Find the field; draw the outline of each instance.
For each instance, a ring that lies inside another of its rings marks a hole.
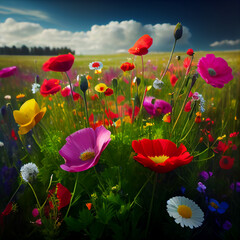
[[[69,71],[45,71],[41,68],[50,56],[0,56],[0,69],[13,66],[18,68],[12,76],[0,78],[0,105],[1,109],[0,122],[0,185],[1,239],[67,239],[71,237],[86,239],[151,239],[155,236],[162,239],[211,239],[240,239],[239,225],[240,178],[239,144],[240,114],[239,102],[240,88],[240,52],[197,52],[192,56],[184,52],[174,53],[170,64],[166,70],[170,53],[149,53],[141,57],[128,54],[85,56],[75,56],[74,62]],[[213,87],[196,73],[198,61],[208,54],[225,59],[232,71],[233,79],[222,87]],[[177,204],[183,206],[182,211],[178,208],[176,213],[170,215],[171,209],[166,206],[174,196],[185,200]],[[28,163],[34,163],[38,168],[26,181],[22,168]],[[32,84],[44,85],[44,79],[57,79],[44,90],[32,91]],[[90,69],[89,64],[94,62],[103,64],[100,74]],[[23,115],[15,112],[29,99],[35,99],[39,107],[33,101],[23,110]],[[126,62],[134,63],[134,69],[125,72],[119,67]],[[73,163],[76,152],[82,164],[76,167]],[[164,82],[155,87],[154,83],[157,77]],[[186,198],[190,199],[197,204],[188,206]],[[182,217],[177,223],[176,214]],[[68,93],[63,91],[69,84]],[[79,148],[86,148],[82,153]],[[25,119],[31,119],[26,124]],[[78,134],[70,135],[80,130]],[[76,96],[74,100],[72,90]],[[159,106],[154,108],[156,102]],[[135,82],[134,77],[139,77]]]

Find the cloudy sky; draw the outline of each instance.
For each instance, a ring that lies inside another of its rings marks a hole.
[[[176,51],[185,51],[189,48],[193,48],[195,51],[202,50],[231,50],[240,49],[240,30],[239,26],[240,22],[240,0],[187,0],[183,1],[169,0],[150,0],[146,1],[126,0],[117,1],[101,0],[81,0],[75,1],[71,0],[67,1],[57,0],[0,0],[0,46],[20,46],[24,44],[28,46],[44,46],[57,47],[66,46],[76,51],[77,54],[96,54],[124,52],[133,45],[138,38],[145,34],[149,34],[153,39],[153,44],[149,51],[170,51],[173,41],[173,31],[177,22],[181,22],[184,27],[184,34],[177,47]]]

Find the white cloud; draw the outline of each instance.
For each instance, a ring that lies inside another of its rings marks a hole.
[[[240,44],[240,39],[236,39],[238,40],[228,40],[216,41],[210,44],[211,47],[217,47],[225,45],[228,46],[235,46]]]
[[[14,14],[22,15],[39,19],[47,21],[49,20],[49,18],[44,12],[36,10],[21,9],[8,7],[1,5],[0,6],[0,13],[3,14],[7,15]]]
[[[139,22],[132,20],[124,21],[120,22],[116,21],[112,21],[105,25],[93,25],[90,30],[85,32],[83,31],[75,32],[67,31],[63,31],[55,29],[45,29],[39,24],[27,22],[16,22],[13,18],[9,18],[4,22],[0,24],[0,47],[5,45],[10,46],[14,45],[19,47],[24,44],[29,47],[34,46],[38,46],[61,47],[66,46],[76,51],[76,54],[97,54],[125,52],[131,47],[132,47],[138,38],[145,34],[149,34],[153,39],[153,44],[149,51],[167,51],[171,49],[174,40],[173,33],[175,26],[166,23],[151,25],[152,24],[143,25]],[[191,34],[187,27],[183,27],[183,36],[179,41],[178,45],[187,45]]]

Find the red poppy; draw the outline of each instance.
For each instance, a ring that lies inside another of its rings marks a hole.
[[[118,114],[113,113],[110,109],[106,110],[108,109],[105,109],[105,112],[108,118],[110,119],[114,119],[119,117]]]
[[[190,112],[191,110],[191,103],[192,101],[191,100],[187,102],[184,108],[185,113],[186,112]]]
[[[94,100],[99,98],[97,94],[96,94],[90,97],[92,98],[90,99]]]
[[[126,99],[125,98],[123,95],[119,95],[117,98],[117,104],[119,104]]]
[[[92,203],[86,203],[86,208],[87,206],[88,210],[91,210],[92,206]]]
[[[170,78],[170,82],[172,86],[173,87],[174,87],[178,79],[174,74],[173,75],[172,74]]]
[[[229,145],[227,145],[221,141],[219,141],[217,146],[214,150],[214,152],[219,153],[224,153],[227,149],[228,151]]]
[[[122,72],[123,70],[124,72],[133,70],[135,67],[136,66],[132,63],[126,62],[122,64],[120,68],[121,68]]]
[[[10,214],[12,210],[13,205],[11,201],[10,203],[8,203],[6,207],[2,213],[0,215],[0,225],[3,226],[4,222],[4,216],[6,216]]]
[[[80,98],[81,98],[81,95],[79,93],[73,92],[73,100],[76,101]]]
[[[145,167],[149,168],[153,171],[160,173],[165,173],[171,171],[180,166],[188,164],[192,161],[193,157],[187,151],[186,147],[182,144],[177,148],[176,144],[166,139],[159,139],[151,140],[147,139],[143,139],[138,141],[134,140],[132,144],[134,151],[139,154],[133,158],[140,163]]]
[[[148,50],[151,46],[153,42],[153,40],[150,36],[146,34],[145,36],[144,34],[141,38],[140,37],[134,45],[134,46],[127,51],[131,54],[132,54],[140,56],[145,55],[148,53]]]
[[[61,95],[64,97],[66,97],[70,95],[71,93],[71,91],[69,87],[65,87],[65,88],[61,90]]]
[[[55,57],[52,57],[44,63],[42,69],[45,71],[49,71],[64,72],[68,71],[72,66],[75,58],[74,57],[73,55],[69,53],[69,54],[60,55]]]
[[[113,90],[110,88],[106,88],[108,89],[104,92],[105,96],[111,96],[113,94]]]
[[[194,52],[193,49],[188,49],[186,53],[188,54],[186,55],[193,56]]]
[[[231,169],[234,163],[234,158],[232,158],[228,156],[222,156],[222,157],[219,162],[219,164],[222,169],[226,169],[227,170]]]
[[[59,83],[60,81],[56,79],[48,79],[50,80],[45,79],[42,84],[40,88],[40,92],[43,97],[45,97],[51,94],[55,94],[59,91],[61,90],[61,85],[59,85]]]
[[[208,136],[208,138],[209,142],[213,142],[214,140],[214,139],[210,133]]]

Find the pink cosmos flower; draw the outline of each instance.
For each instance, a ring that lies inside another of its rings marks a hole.
[[[4,78],[9,77],[15,74],[15,73],[17,69],[17,67],[15,66],[10,67],[4,68],[0,70],[0,78]]]
[[[145,97],[144,101],[143,102],[143,106],[150,115],[157,116],[157,115],[171,113],[172,111],[172,106],[167,102],[163,100],[157,99],[154,98],[156,97]]]
[[[94,166],[98,163],[100,156],[103,151],[107,146],[111,139],[110,140],[111,131],[106,130],[104,126],[100,126],[94,130],[91,128],[87,128],[79,130],[66,138],[67,143],[60,149],[59,153],[64,159],[66,163],[59,166],[64,170],[70,172],[79,172],[84,171]]]
[[[199,60],[198,65],[197,71],[206,82],[214,87],[221,88],[223,88],[225,84],[232,80],[233,79],[232,70],[228,65],[228,63],[223,59],[219,57],[217,59],[214,54],[207,54],[206,57],[203,57]]]

